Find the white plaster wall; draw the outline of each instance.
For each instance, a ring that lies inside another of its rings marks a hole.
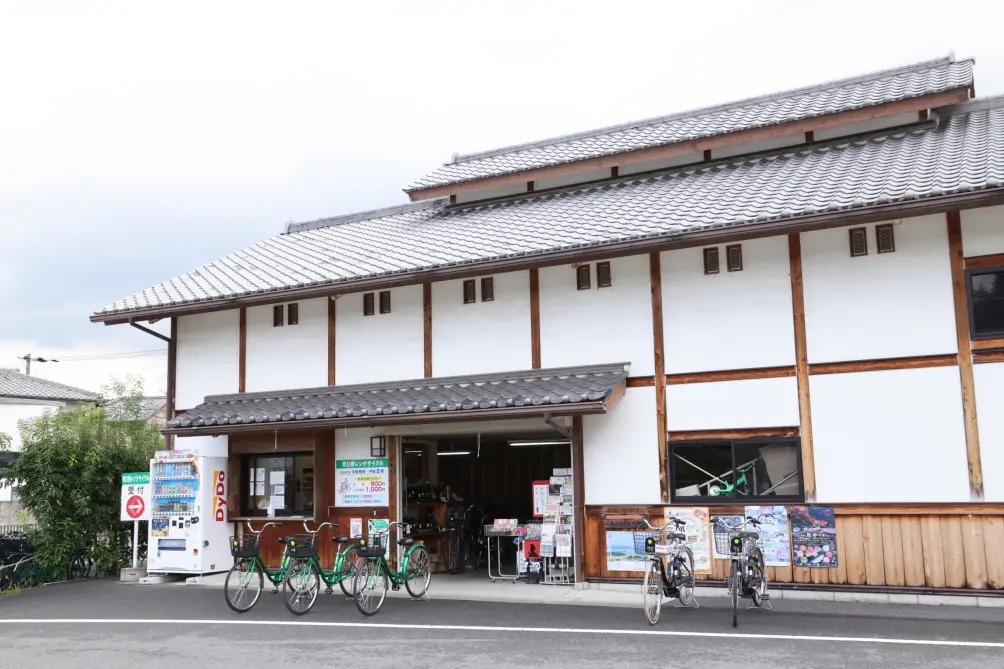
[[[862,503],[969,502],[968,470],[958,367],[932,368],[810,376],[810,383],[817,496],[820,503]]]
[[[229,454],[227,434],[217,436],[208,436],[176,437],[174,449],[181,451],[191,451],[206,457],[227,457]]]
[[[1004,363],[974,364],[974,375],[978,422],[985,500],[989,502],[1004,502]]]
[[[597,288],[596,267],[592,262],[592,289],[577,291],[575,269],[568,264],[539,270],[540,286],[541,355],[543,368],[579,365],[631,362],[630,375],[635,376],[651,375],[654,371],[649,260],[647,256],[634,256],[611,260],[612,287]]]
[[[207,395],[234,393],[238,391],[239,371],[239,310],[229,310],[178,317],[176,384],[176,408],[180,410],[190,409],[200,404]]]
[[[493,275],[494,301],[481,302],[481,278],[475,278],[477,301],[470,304],[463,304],[463,280],[437,282],[432,284],[432,332],[433,342],[432,359],[434,376],[448,376],[530,369],[532,365],[531,352],[529,273],[525,271]]]
[[[954,306],[947,240],[947,224],[943,214],[906,219],[894,226],[895,253],[877,254],[874,225],[867,226],[869,256],[850,257],[848,228],[838,228],[801,234],[801,241],[808,358],[810,363],[846,361],[956,353],[957,349],[954,318]]]
[[[658,433],[656,417],[655,389],[651,387],[628,388],[623,397],[615,404],[607,415],[583,417],[583,478],[586,504],[660,504]]]
[[[493,188],[488,188],[470,192],[457,194],[456,201],[458,204],[489,199],[514,195],[527,192],[526,181],[506,186]]]
[[[593,181],[610,178],[611,174],[610,168],[596,169],[563,176],[545,179],[534,180],[534,189],[537,191]]]
[[[683,384],[672,384],[667,386],[667,426],[670,431],[677,431],[799,426],[797,382],[794,377]]]
[[[66,403],[62,402],[44,402],[31,400],[0,398],[0,432],[5,433],[11,438],[10,448],[15,451],[21,450],[22,442],[17,422],[21,420],[36,418],[43,415],[47,410],[56,411]],[[11,488],[4,483],[0,483],[0,502],[10,502],[12,498]]]
[[[805,143],[805,134],[802,132],[769,139],[738,144],[712,149],[712,160],[746,154],[755,153],[788,147]]]
[[[1004,206],[997,206],[975,209],[965,210],[960,213],[963,242],[963,252],[966,257],[1004,253]]]
[[[328,331],[327,322],[327,298],[318,298],[298,302],[298,325],[288,325],[288,303],[284,312],[284,326],[273,327],[273,305],[247,308],[246,355],[246,392],[253,392],[327,386]]]
[[[665,363],[667,373],[677,373],[794,365],[794,338],[788,246],[786,237],[775,237],[742,242],[743,270],[735,272],[726,271],[725,245],[719,246],[721,272],[716,275],[704,275],[702,247],[663,252],[661,261],[664,326]]]
[[[918,116],[916,112],[912,112],[883,118],[879,118],[850,124],[846,124],[830,128],[818,129],[814,131],[814,140],[819,141],[889,128],[918,122]]]
[[[665,158],[654,160],[622,165],[618,167],[619,175],[622,176],[656,170],[667,169],[673,167],[702,162],[703,158],[703,152],[698,151],[670,156]]]
[[[375,291],[374,297],[377,314],[363,317],[363,293],[343,295],[336,300],[336,385],[342,385],[416,379],[424,377],[424,328],[421,284],[391,289],[391,314],[379,314],[379,291]]]

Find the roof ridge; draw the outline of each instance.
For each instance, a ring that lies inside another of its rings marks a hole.
[[[4,369],[0,371],[6,375],[14,375],[30,381],[30,382],[58,389],[76,392],[87,396],[91,399],[98,399],[100,394],[95,392],[67,384],[50,380],[42,377],[34,377],[23,373],[18,369]],[[25,395],[24,398],[29,399],[37,397],[32,395]],[[8,397],[23,397],[20,395],[8,395]]]
[[[976,98],[963,102],[938,108],[935,111],[944,116],[951,116],[1004,107],[1004,93],[999,95],[980,98]]]
[[[721,112],[774,100],[802,95],[828,89],[863,83],[914,71],[937,65],[947,65],[959,62],[974,61],[973,57],[958,61],[950,54],[949,56],[855,76],[772,93],[719,104],[696,108],[658,117],[638,120],[564,135],[467,154],[458,155],[450,162],[443,165],[457,164],[575,140],[599,136],[615,132],[708,114],[714,112]]]
[[[288,223],[284,234],[288,234],[339,225],[415,211],[441,206],[447,202],[449,198],[441,197],[398,205],[352,213],[297,223]]]

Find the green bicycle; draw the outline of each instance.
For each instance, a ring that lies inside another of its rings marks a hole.
[[[338,528],[338,524],[327,522],[321,524],[317,529],[312,531],[304,520],[304,529],[309,534],[305,537],[290,537],[287,546],[289,551],[290,561],[283,584],[284,600],[287,609],[295,615],[304,615],[311,610],[317,599],[321,580],[326,584],[326,594],[332,594],[334,585],[338,584],[344,594],[351,599],[353,595],[349,588],[351,578],[355,576],[358,566],[363,561],[358,555],[359,542],[354,542],[347,536],[337,536],[332,539],[341,548],[337,551],[332,571],[324,571],[317,556],[316,535],[325,525]]]
[[[280,567],[274,570],[269,570],[259,555],[259,537],[268,526],[277,526],[276,522],[269,522],[256,532],[248,520],[247,526],[251,534],[240,537],[231,537],[231,554],[237,560],[228,572],[224,584],[225,595],[228,606],[237,613],[243,613],[252,609],[259,599],[263,586],[263,574],[274,587],[273,594],[277,593],[279,585],[284,581],[290,560],[288,543],[289,536],[278,539],[284,546]]]
[[[413,599],[424,599],[431,581],[431,561],[428,549],[422,544],[416,544],[413,538],[409,536],[409,526],[400,522],[390,523],[386,532],[372,535],[365,539],[360,540],[357,552],[364,561],[359,565],[353,584],[354,599],[358,609],[363,615],[372,616],[380,610],[386,597],[388,582],[396,592],[403,584]],[[386,559],[388,548],[390,528],[395,525],[401,527],[403,536],[396,542],[405,549],[398,571],[392,571]]]

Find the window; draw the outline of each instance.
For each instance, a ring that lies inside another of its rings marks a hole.
[[[284,309],[283,305],[277,305],[273,307],[273,327],[280,327],[284,325]]]
[[[800,466],[801,462],[799,440],[795,438],[759,438],[731,441],[670,441],[671,465],[674,503],[699,500],[703,503],[719,501],[731,503],[757,501],[801,501],[803,497]]]
[[[465,280],[463,283],[463,303],[467,304],[476,303],[476,282],[473,280]]]
[[[381,314],[386,314],[391,312],[391,291],[381,291],[379,294],[379,309]]]
[[[850,252],[851,257],[864,256],[868,254],[867,237],[866,228],[854,228],[849,230]]]
[[[727,268],[729,272],[739,271],[743,270],[741,245],[737,244],[735,245],[730,245],[726,247],[727,263]]]
[[[597,287],[612,287],[612,281],[611,266],[610,262],[600,262],[596,264],[597,278]]]
[[[371,316],[375,314],[375,310],[374,293],[367,293],[363,295],[363,312],[364,316]]]
[[[719,255],[718,248],[714,247],[703,249],[704,265],[704,272],[706,275],[719,273]]]
[[[971,335],[974,339],[1004,336],[1004,267],[986,269],[968,270],[966,275],[969,298]]]
[[[587,290],[591,288],[590,266],[587,264],[585,265],[581,265],[576,268],[576,274],[577,290]]]
[[[489,277],[481,278],[481,298],[482,302],[494,301],[494,293],[493,278]]]
[[[288,325],[298,325],[298,303],[292,303],[287,306]]]
[[[886,253],[890,253],[895,251],[894,231],[892,224],[884,224],[876,226],[877,251],[879,254]]]
[[[241,489],[241,514],[249,516],[267,516],[269,501],[273,501],[275,516],[312,516],[314,512],[314,460],[312,452],[298,453],[271,453],[267,455],[245,455],[242,459]]]

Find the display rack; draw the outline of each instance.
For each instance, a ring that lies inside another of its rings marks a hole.
[[[513,574],[505,574],[502,570],[501,546],[503,540],[519,540],[519,528],[515,526],[507,527],[502,527],[494,525],[484,525],[483,530],[487,544],[486,548],[489,577],[493,583],[497,580],[509,580],[514,582],[520,578],[519,573]],[[497,567],[497,573],[493,572],[491,560],[493,539],[494,539]]]

